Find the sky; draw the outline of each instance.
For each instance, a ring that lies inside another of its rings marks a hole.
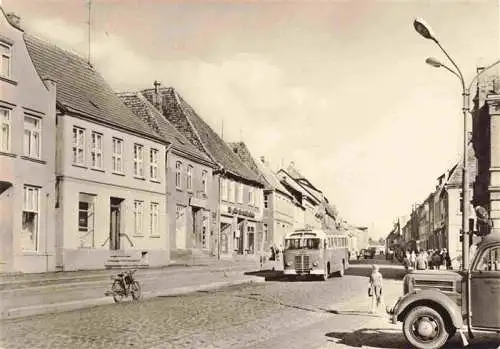
[[[244,141],[255,157],[265,156],[275,169],[292,162],[315,185],[320,188],[350,224],[370,227],[373,238],[387,235],[398,217],[408,215],[413,204],[422,202],[435,187],[438,177],[459,160],[462,146],[461,86],[458,79],[444,69],[436,69],[425,64],[425,59],[431,56],[447,63],[445,56],[433,42],[417,34],[412,25],[414,17],[422,17],[429,23],[441,43],[461,68],[467,83],[475,74],[477,66],[487,65],[500,58],[500,0],[470,1],[370,1],[366,0],[322,1],[231,1],[93,0],[90,55],[92,63],[116,91],[131,91],[153,87],[153,81],[158,79],[165,86],[173,86],[226,141]],[[88,0],[1,0],[4,11],[19,14],[24,29],[84,57],[88,57]]]

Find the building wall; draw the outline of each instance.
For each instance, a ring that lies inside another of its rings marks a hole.
[[[104,262],[113,252],[110,243],[110,197],[122,198],[120,217],[121,249],[138,253],[147,252],[150,265],[168,264],[169,254],[169,243],[166,219],[165,147],[162,143],[127,132],[68,115],[60,115],[58,125],[58,141],[57,152],[58,164],[56,171],[58,178],[56,187],[57,193],[57,238],[56,245],[58,253],[57,267],[64,270],[95,268],[102,268]],[[79,231],[79,202],[87,200],[93,204],[95,235],[89,240],[88,234]],[[102,168],[93,168],[91,161],[91,135],[93,131],[102,135]],[[83,130],[84,159],[82,164],[74,164],[73,159],[73,132],[75,126]],[[113,138],[123,139],[123,149],[122,153],[123,171],[117,174],[112,168]],[[142,144],[144,153],[143,158],[144,177],[140,178],[134,175],[134,144]],[[149,214],[152,202],[159,205],[158,233],[151,236],[149,229],[151,220]],[[149,149],[158,149],[157,179],[151,179],[149,169]],[[142,230],[139,223],[137,230],[134,221],[135,201],[142,201]]]
[[[27,51],[23,38],[23,33],[9,24],[2,11],[0,11],[0,42],[6,47],[10,48],[10,75],[4,75],[0,71],[0,107],[9,114],[10,123],[8,148],[0,150],[0,272],[41,272],[54,270],[54,209],[55,127],[55,85],[50,81],[42,81],[35,70]],[[24,189],[25,184],[38,188],[38,204],[36,216],[37,221],[35,234],[27,233],[23,227]],[[24,120],[26,116],[35,118],[40,124],[40,155],[38,159],[26,155],[26,148],[24,144]]]
[[[214,183],[216,190],[220,192],[221,196],[219,209],[220,215],[220,225],[221,247],[220,254],[226,256],[237,254],[255,254],[260,251],[263,245],[263,201],[264,203],[263,189],[256,186],[245,184],[233,178],[223,177],[220,179],[221,185],[220,189],[218,178]],[[242,185],[243,191],[242,200],[239,200],[237,193],[237,187]],[[254,201],[250,202],[249,191],[253,191]]]
[[[264,219],[263,223],[266,224],[268,233],[268,238],[264,248],[265,251],[272,245],[278,246],[283,245],[285,235],[294,229],[294,215],[295,205],[291,198],[277,191],[272,191],[267,194],[268,209],[264,209]]]
[[[192,160],[185,155],[174,150],[170,150],[167,156],[167,204],[168,228],[170,239],[169,244],[171,249],[188,249],[195,248],[208,250],[213,252],[214,237],[212,225],[213,215],[216,212],[218,203],[218,195],[216,188],[213,184],[213,172],[211,167]],[[177,185],[176,180],[177,171],[176,166],[179,161],[181,164],[181,181],[180,186]],[[192,186],[188,189],[188,173],[187,169],[190,165],[192,169]],[[207,176],[206,193],[203,186],[202,179],[202,175],[205,170]]]
[[[447,213],[447,230],[445,240],[445,247],[449,251],[450,257],[453,261],[458,258],[457,264],[460,261],[461,252],[460,231],[462,226],[461,201],[461,188],[448,188],[447,191],[447,202],[448,206]]]

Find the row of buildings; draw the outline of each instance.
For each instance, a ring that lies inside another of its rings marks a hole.
[[[469,230],[474,232],[471,239],[471,243],[476,243],[485,235],[500,228],[500,182],[498,177],[500,169],[500,79],[495,75],[490,75],[486,77],[480,77],[475,94],[472,116],[472,138],[468,148],[467,159],[467,164],[469,172],[469,188],[471,201],[469,205]],[[405,217],[398,220],[393,229],[387,236],[387,247],[395,249],[400,248],[412,250],[445,249],[449,252],[453,264],[456,268],[461,263],[462,247],[461,237],[462,221],[462,190],[463,158],[459,158],[455,165],[439,176],[435,187],[421,203],[413,205],[411,212]],[[488,213],[489,218],[486,222],[476,215],[477,209]],[[479,67],[478,73],[482,71]]]
[[[352,246],[365,231],[346,225],[326,196],[292,165],[274,172],[265,159],[254,157],[244,143],[226,143],[172,87],[165,88],[155,81],[152,88],[117,94],[87,60],[23,31],[17,15],[7,14],[1,9],[0,20],[0,272],[41,272],[61,270],[94,269],[123,265],[162,266],[187,253],[209,258],[257,254],[272,245],[281,246],[285,234],[294,228],[315,227],[351,235]]]

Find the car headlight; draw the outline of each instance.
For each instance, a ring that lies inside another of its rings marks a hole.
[[[286,262],[286,264],[284,264],[288,267],[291,267],[291,262]]]
[[[318,261],[316,261],[313,263],[313,267],[317,267],[319,265]]]

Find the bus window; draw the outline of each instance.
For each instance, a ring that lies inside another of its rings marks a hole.
[[[320,246],[321,240],[318,238],[305,238],[303,239],[286,239],[285,242],[285,249],[319,249],[321,245]]]

